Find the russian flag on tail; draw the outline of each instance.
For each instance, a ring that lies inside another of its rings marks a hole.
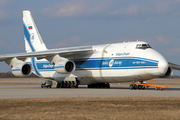
[[[34,28],[32,26],[28,26],[28,29],[31,30]]]

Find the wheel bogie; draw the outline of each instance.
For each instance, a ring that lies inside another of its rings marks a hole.
[[[133,84],[130,84],[130,89],[133,90],[139,89],[140,90],[145,89],[145,86]]]
[[[78,88],[78,84],[76,82],[76,85],[74,81],[61,81],[63,82],[58,82],[57,84],[57,88],[75,88],[73,87]]]

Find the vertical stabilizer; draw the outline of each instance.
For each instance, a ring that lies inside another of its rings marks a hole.
[[[33,52],[47,50],[46,46],[43,41],[39,32],[33,19],[31,15],[30,11],[26,10],[24,11],[23,12],[23,18],[24,34],[25,46],[26,52]]]

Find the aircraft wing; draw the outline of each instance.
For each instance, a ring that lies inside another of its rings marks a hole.
[[[180,65],[179,65],[172,63],[168,62],[169,66],[173,69],[176,70],[180,70]]]
[[[71,47],[67,48],[53,49],[42,51],[34,52],[24,53],[20,53],[10,54],[0,55],[0,62],[4,61],[8,59],[14,58],[15,57],[21,60],[23,60],[29,57],[37,57],[37,59],[40,59],[45,58],[49,56],[52,56],[58,54],[62,57],[68,58],[69,57],[75,55],[81,56],[91,54],[93,53],[92,46],[81,46],[83,47],[79,46],[81,47]]]

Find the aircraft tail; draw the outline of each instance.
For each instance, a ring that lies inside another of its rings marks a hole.
[[[24,34],[25,46],[26,52],[33,52],[47,50],[46,46],[42,39],[40,34],[32,17],[30,11],[26,10],[24,11],[23,12],[23,18]]]

